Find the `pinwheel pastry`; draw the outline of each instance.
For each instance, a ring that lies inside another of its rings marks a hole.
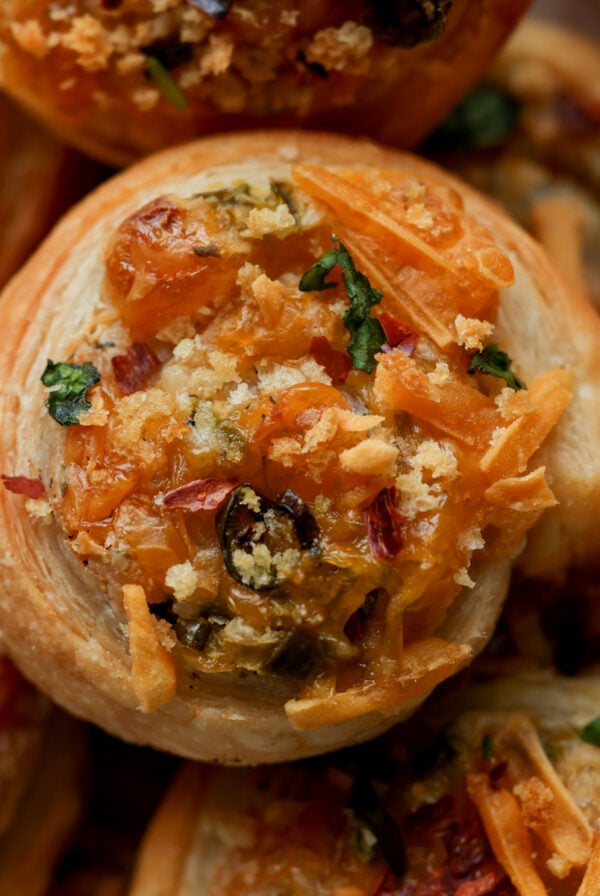
[[[597,249],[600,233],[600,43],[554,23],[532,18],[521,24],[492,67],[487,79],[462,101],[431,140],[431,149],[476,186],[496,197],[536,236],[572,281],[585,290],[596,307],[600,309],[600,258]]]
[[[271,768],[210,770],[200,764],[186,764],[151,822],[143,842],[130,896],[228,896],[242,892],[248,896],[265,896],[272,893],[377,896],[595,896],[600,890],[600,757],[599,678],[559,679],[539,675],[503,680],[456,695],[453,714],[445,704],[427,709],[384,739],[304,763]],[[455,710],[464,698],[470,711]]]
[[[569,555],[571,539],[594,553],[596,525],[593,497],[598,491],[598,317],[565,285],[535,244],[487,201],[420,159],[335,135],[267,132],[202,140],[149,159],[98,189],[67,217],[3,295],[5,348],[0,364],[3,573],[0,600],[3,634],[17,662],[59,702],[121,735],[207,760],[253,763],[293,758],[368,738],[411,711],[434,686],[470,659],[489,637],[503,597],[511,561],[538,515],[557,504],[553,490],[568,497],[554,518],[552,551]]]
[[[0,84],[61,134],[89,153],[115,164],[125,163],[140,155],[197,136],[234,127],[303,125],[368,134],[402,146],[415,145],[479,77],[518,19],[529,0],[333,0],[327,2],[276,0],[103,0],[48,3],[41,0],[1,0],[0,5]]]
[[[83,725],[51,707],[50,702],[25,681],[6,657],[0,655],[0,892],[5,896],[43,896],[53,871],[83,809],[83,772],[85,753]]]
[[[87,189],[99,181],[99,167],[65,147],[30,119],[7,97],[0,95],[0,117],[2,124],[0,131],[0,285],[4,285],[46,234],[59,215]]]

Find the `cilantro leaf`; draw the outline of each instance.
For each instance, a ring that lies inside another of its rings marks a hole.
[[[520,112],[520,107],[517,101],[503,89],[491,83],[484,82],[475,87],[453,110],[444,121],[427,140],[424,149],[429,152],[468,152],[473,150],[499,147],[507,142],[517,122]]]
[[[483,735],[481,746],[482,750],[482,756],[485,761],[490,761],[493,759],[494,753],[492,736],[488,732]]]
[[[525,382],[515,375],[511,368],[512,361],[508,354],[501,350],[497,344],[492,343],[487,346],[480,352],[475,353],[473,357],[467,373],[473,374],[478,371],[504,379],[509,387],[516,391],[523,389],[527,389]]]
[[[338,262],[338,250],[335,246],[327,252],[304,273],[300,281],[299,286],[300,291],[322,291],[336,286],[338,284],[334,281],[325,281],[327,275]]]
[[[371,308],[382,300],[382,293],[372,287],[367,277],[357,270],[351,257],[346,248],[340,240],[338,254],[338,263],[342,271],[342,277],[350,302],[350,306],[343,318],[344,325],[351,333],[358,328],[363,321],[369,318]],[[380,345],[386,340],[384,336]]]
[[[580,733],[580,738],[586,742],[594,745],[600,748],[600,715],[587,724]]]
[[[48,359],[46,368],[41,378],[43,384],[48,387],[55,387],[51,392],[45,404],[50,414],[61,426],[67,426],[79,423],[80,414],[90,409],[92,404],[86,399],[88,389],[100,380],[100,373],[90,361],[80,365],[63,362],[55,363]]]
[[[400,831],[395,821],[381,802],[374,788],[372,781],[359,776],[355,781],[350,794],[346,810],[352,824],[349,845],[355,852],[360,860],[366,864],[382,858],[387,862],[395,876],[400,879],[406,871],[406,854]]]
[[[351,338],[346,350],[352,359],[353,367],[371,373],[376,366],[375,355],[386,340],[382,326],[377,318],[369,317],[361,321],[352,333]]]
[[[370,316],[371,308],[382,300],[382,292],[372,287],[367,277],[357,269],[351,256],[346,247],[335,235],[331,239],[339,244],[327,252],[302,276],[299,285],[301,291],[321,291],[338,285],[333,281],[325,281],[327,275],[337,263],[342,271],[342,278],[350,304],[343,318],[343,324],[350,334],[351,338],[346,350],[351,357],[354,368],[371,373],[376,366],[375,355],[386,340],[384,330],[378,319]]]

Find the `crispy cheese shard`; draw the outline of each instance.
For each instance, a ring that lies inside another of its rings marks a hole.
[[[174,697],[176,689],[176,671],[173,659],[161,642],[149,609],[144,589],[140,585],[128,584],[123,587],[123,603],[128,622],[129,640],[132,663],[132,680],[134,690],[139,702],[140,709],[144,712],[152,712]]]

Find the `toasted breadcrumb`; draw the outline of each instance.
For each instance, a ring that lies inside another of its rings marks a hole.
[[[165,585],[172,590],[175,598],[179,601],[184,601],[193,595],[200,583],[200,578],[198,573],[194,568],[188,559],[184,562],[173,566],[168,569],[165,578]]]
[[[457,344],[462,346],[470,351],[480,351],[483,349],[485,340],[489,338],[493,332],[494,327],[491,322],[474,318],[468,318],[459,313],[454,320],[457,338]]]
[[[438,361],[433,371],[428,374],[428,378],[433,385],[441,386],[451,381],[451,373],[447,363],[442,361]]]
[[[505,386],[494,399],[502,417],[506,422],[511,422],[521,416],[529,410],[531,406],[531,401],[527,390],[515,390],[507,386]]]
[[[369,52],[373,44],[373,36],[370,29],[352,21],[348,21],[338,28],[331,27],[323,29],[315,34],[306,51],[306,57],[309,63],[316,63],[323,66],[326,70],[343,71],[353,74],[365,74],[369,68]]]
[[[340,462],[343,468],[362,475],[388,475],[393,471],[398,454],[398,448],[377,437],[372,437],[364,440],[354,447],[345,450],[340,453]]]
[[[89,72],[96,72],[106,69],[110,57],[113,51],[109,34],[102,24],[93,16],[86,14],[73,19],[69,30],[62,35],[61,42],[65,48],[71,50],[77,54],[77,62],[83,69]]]
[[[463,567],[454,574],[453,579],[458,585],[471,589],[475,587],[475,581],[470,577],[467,569]]]
[[[208,46],[202,57],[200,64],[200,71],[203,76],[208,75],[218,75],[226,71],[229,67],[232,60],[234,49],[234,44],[229,35],[210,35],[208,42]]]
[[[25,501],[25,509],[29,516],[47,525],[51,524],[54,519],[52,507],[48,500],[44,498],[30,498]]]
[[[10,28],[13,38],[20,48],[39,59],[43,59],[48,53],[50,49],[43,31],[39,22],[33,18],[24,22],[11,22]]]
[[[292,229],[296,228],[296,222],[287,205],[283,202],[274,209],[265,208],[259,209],[255,208],[250,211],[247,221],[247,230],[242,232],[242,236],[255,239],[259,239],[268,234],[273,234],[279,236],[286,236]]]

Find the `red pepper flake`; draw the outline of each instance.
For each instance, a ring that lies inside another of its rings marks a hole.
[[[349,355],[345,352],[335,349],[325,337],[321,336],[317,336],[312,338],[309,349],[310,352],[318,363],[323,367],[334,385],[338,386],[343,384],[352,368],[352,361]]]
[[[379,492],[370,505],[363,510],[363,519],[367,528],[369,549],[374,558],[386,560],[392,560],[403,547],[403,540],[401,528],[405,521],[404,517],[399,513],[395,505],[396,487],[386,487]]]
[[[498,873],[492,871],[474,880],[463,882],[455,891],[455,896],[495,896],[497,886],[501,881]]]
[[[398,347],[401,351],[409,356],[413,354],[417,344],[418,336],[411,328],[393,315],[387,312],[381,312],[378,317],[379,322],[383,328],[386,337],[387,345],[391,349]],[[385,344],[382,348],[385,352]]]
[[[35,479],[23,476],[7,476],[2,474],[1,478],[4,485],[7,490],[33,499],[38,499],[45,493],[45,486],[39,478]]]
[[[146,343],[135,343],[126,349],[125,354],[113,357],[111,361],[116,381],[122,394],[127,395],[134,393],[142,389],[149,375],[159,364],[158,358]]]
[[[204,479],[194,481],[168,492],[163,498],[163,505],[170,509],[182,509],[190,511],[209,510],[217,509],[229,494],[239,483],[239,479],[228,479],[224,480],[212,479]]]

